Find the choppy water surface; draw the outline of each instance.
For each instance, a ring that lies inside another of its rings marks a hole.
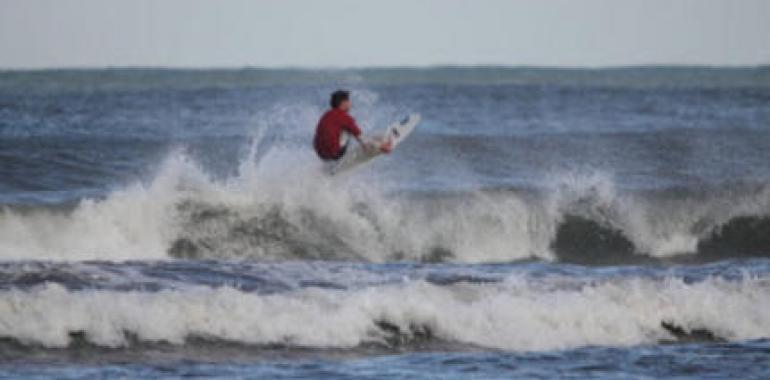
[[[0,376],[12,378],[168,377],[273,378],[349,377],[353,378],[668,377],[768,377],[770,322],[770,72],[766,69],[650,68],[590,70],[434,68],[343,71],[240,70],[226,71],[124,70],[0,72]],[[345,178],[328,178],[310,148],[313,129],[330,91],[340,87],[353,89],[354,115],[366,131],[376,131],[409,112],[422,112],[424,123],[396,152]]]

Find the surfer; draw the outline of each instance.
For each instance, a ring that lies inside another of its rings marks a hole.
[[[338,160],[343,157],[347,149],[349,136],[352,135],[364,150],[380,149],[381,151],[386,153],[390,152],[391,144],[387,143],[378,143],[374,141],[366,142],[362,139],[362,133],[355,121],[348,113],[352,106],[349,92],[344,90],[338,90],[331,94],[330,101],[331,108],[320,118],[317,126],[313,144],[318,156],[323,160]]]

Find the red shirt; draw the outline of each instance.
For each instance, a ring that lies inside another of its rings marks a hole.
[[[319,157],[326,160],[331,159],[337,159],[341,151],[341,141],[342,132],[345,131],[355,136],[359,136],[361,132],[354,119],[346,112],[339,109],[331,109],[322,116],[318,123],[314,140],[314,147]]]

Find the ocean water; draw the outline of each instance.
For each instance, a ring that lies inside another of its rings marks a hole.
[[[459,378],[770,378],[770,68],[639,67],[618,69],[446,68],[416,69],[312,70],[157,70],[141,69],[0,71],[0,378]],[[375,133],[410,112],[422,113],[423,123],[396,151],[347,176],[329,178],[311,148],[312,133],[331,90],[352,89],[355,117],[366,132]]]

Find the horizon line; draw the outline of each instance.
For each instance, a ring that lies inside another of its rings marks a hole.
[[[5,67],[0,66],[0,72],[33,72],[56,71],[144,71],[243,71],[254,70],[277,71],[324,71],[328,72],[341,71],[374,70],[419,70],[442,69],[522,69],[587,71],[660,68],[679,69],[759,69],[770,68],[770,62],[766,63],[748,64],[710,64],[688,63],[651,63],[607,65],[544,65],[522,64],[429,64],[425,65],[337,66],[307,66],[297,65],[275,66],[244,65],[240,66],[194,66],[134,65],[119,65],[93,66],[87,65],[26,67],[17,67],[13,66]]]

